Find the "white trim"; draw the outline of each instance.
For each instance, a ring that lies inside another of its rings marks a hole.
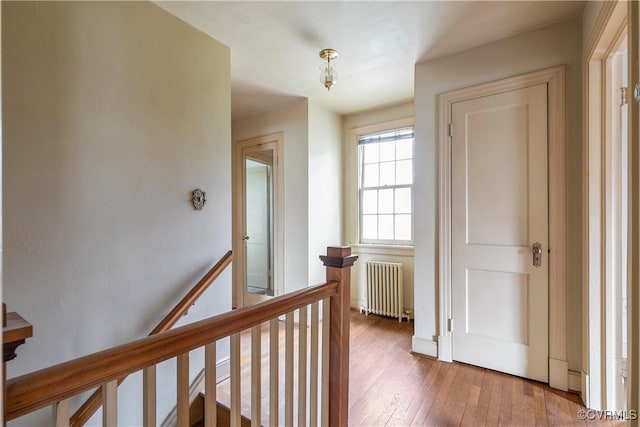
[[[549,379],[553,378],[555,382],[553,388],[565,391],[569,390],[569,377],[568,362],[564,360],[560,360],[552,358],[549,358]]]
[[[412,352],[417,353],[428,356],[434,357],[438,357],[438,344],[434,341],[418,337],[414,335],[412,338]]]
[[[640,279],[640,155],[640,103],[636,100],[630,100],[628,113],[629,169],[629,199],[628,216],[629,220],[628,247],[628,284],[628,332],[628,368],[629,388],[627,407],[631,409],[640,409],[640,298],[638,286]],[[631,1],[627,3],[628,43],[628,80],[630,89],[640,82],[640,4],[636,1]],[[628,423],[633,427],[637,427],[640,423],[637,418]]]
[[[607,219],[606,206],[609,194],[605,186],[606,175],[605,158],[606,131],[608,123],[606,116],[606,61],[615,46],[619,44],[622,29],[626,24],[626,2],[604,2],[600,11],[583,57],[584,110],[583,115],[583,172],[582,176],[583,196],[582,216],[583,232],[582,274],[583,278],[583,315],[582,319],[584,387],[581,391],[586,406],[596,410],[613,409],[607,407],[608,394],[606,377],[607,356],[607,312],[605,303],[607,290],[606,272],[607,236],[606,223]]]
[[[453,349],[452,341],[452,337],[450,333],[446,335],[440,335],[437,337],[438,341],[438,350],[439,348],[438,356],[438,360],[446,362],[453,362],[452,347]]]
[[[362,244],[356,244],[351,246],[352,250],[354,254],[362,254],[387,255],[413,257],[414,253],[414,246],[404,246],[384,245]]]
[[[566,363],[566,286],[565,263],[566,252],[565,219],[565,166],[564,157],[565,149],[564,84],[565,66],[561,65],[522,75],[452,91],[439,95],[439,139],[438,143],[439,165],[439,286],[439,311],[438,340],[441,344],[439,357],[443,360],[450,360],[453,353],[452,348],[451,334],[447,329],[447,322],[452,316],[451,301],[451,150],[448,132],[452,103],[541,84],[548,84],[549,150],[549,278],[549,358]],[[567,371],[562,372],[558,365],[554,365],[558,368],[550,372],[549,383],[551,387],[566,390],[567,384]]]
[[[204,382],[205,374],[203,369],[196,375],[189,388],[189,404],[190,406],[201,393],[204,393]],[[217,384],[229,378],[230,376],[230,359],[227,358],[216,363],[216,382]],[[175,427],[177,424],[177,408],[175,405],[161,424],[161,427]]]
[[[581,392],[582,388],[582,372],[569,370],[568,373],[568,387],[569,391],[580,392]]]
[[[273,255],[274,261],[273,282],[275,295],[283,294],[284,284],[284,220],[284,183],[283,162],[284,136],[283,131],[271,134],[246,140],[235,142],[233,149],[232,169],[233,181],[232,204],[233,208],[232,222],[232,247],[234,255],[232,266],[232,305],[234,309],[244,306],[244,293],[243,280],[245,268],[243,230],[245,221],[243,207],[245,190],[243,173],[244,167],[244,152],[260,146],[273,148],[274,154],[273,177],[274,182],[273,193],[274,202],[273,209],[273,243],[274,251]]]
[[[345,222],[350,222],[351,235],[347,236],[347,240],[351,246],[356,245],[369,247],[372,246],[381,246],[386,247],[395,245],[388,245],[360,244],[359,184],[358,175],[359,168],[358,159],[358,151],[357,136],[397,128],[401,128],[415,125],[413,116],[399,119],[384,122],[360,127],[352,128],[350,131],[348,154],[345,160],[347,163],[346,173],[347,185],[345,192],[345,196],[351,199],[351,203],[345,203],[346,209]],[[414,223],[414,213],[412,213],[412,226]],[[411,186],[415,189],[415,181]]]

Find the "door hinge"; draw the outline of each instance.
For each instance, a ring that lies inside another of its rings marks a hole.
[[[452,125],[450,122],[448,125],[448,136],[451,137],[452,137]]]
[[[453,330],[453,319],[449,318],[447,321],[447,326],[448,332],[452,332]]]
[[[626,379],[628,375],[627,368],[627,360],[626,358],[622,358],[620,362],[620,376],[624,379]]]
[[[621,87],[620,90],[620,106],[628,105],[626,104],[628,103],[627,94],[628,90],[627,87]]]

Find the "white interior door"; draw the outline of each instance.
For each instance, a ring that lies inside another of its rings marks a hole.
[[[459,361],[541,381],[548,382],[548,189],[547,156],[547,84],[534,86],[452,104],[452,215],[451,254],[453,359]],[[537,242],[540,248],[539,266],[534,266],[534,246]]]

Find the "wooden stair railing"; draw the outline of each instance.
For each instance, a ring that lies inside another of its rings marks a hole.
[[[38,371],[8,380],[7,384],[5,420],[11,420],[49,405],[53,405],[55,426],[61,426],[69,424],[68,410],[69,398],[99,385],[105,392],[103,396],[103,425],[111,427],[117,424],[117,380],[141,369],[147,378],[148,373],[153,380],[145,379],[143,389],[144,426],[155,426],[155,364],[176,357],[178,378],[177,391],[177,414],[178,426],[188,426],[188,394],[183,393],[189,382],[189,350],[205,347],[205,425],[216,425],[215,373],[216,365],[216,341],[231,336],[231,426],[241,424],[239,383],[240,359],[237,351],[240,347],[240,332],[252,329],[252,353],[255,333],[266,322],[277,331],[279,316],[286,315],[286,357],[293,361],[293,319],[297,309],[302,329],[307,337],[307,310],[311,306],[311,357],[309,373],[310,389],[310,417],[301,401],[306,401],[306,389],[298,395],[298,425],[317,424],[313,417],[320,415],[321,424],[340,427],[347,425],[348,405],[348,384],[350,269],[356,258],[348,247],[330,247],[322,260],[327,269],[327,282],[274,298],[262,303],[229,312]],[[285,424],[293,426],[293,367],[285,362]],[[277,415],[278,383],[277,374],[269,386],[270,405],[275,402],[276,410],[269,413],[276,425],[281,424]],[[259,426],[261,421],[253,415],[260,414],[260,391],[252,388],[252,425]],[[319,303],[322,303],[322,340],[318,339],[319,320]],[[278,353],[278,337],[270,334],[270,347]],[[278,373],[278,358],[270,357],[271,372]],[[260,384],[259,375],[255,379],[254,360],[250,382]],[[306,366],[298,365],[299,373],[307,374]],[[302,343],[298,359],[302,359]],[[318,382],[318,370],[322,376]]]
[[[168,330],[175,325],[175,324],[210,286],[232,261],[232,251],[227,251],[224,255],[173,308],[158,324],[149,334],[149,336],[157,334]],[[102,388],[98,388],[76,411],[70,418],[70,427],[80,427],[84,425],[102,404]],[[120,385],[127,377],[118,378],[117,384]]]

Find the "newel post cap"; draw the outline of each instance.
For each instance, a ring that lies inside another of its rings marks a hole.
[[[344,268],[351,267],[359,257],[351,254],[351,247],[347,246],[337,246],[333,247],[327,247],[327,255],[320,255],[319,257],[323,263],[324,267]]]

